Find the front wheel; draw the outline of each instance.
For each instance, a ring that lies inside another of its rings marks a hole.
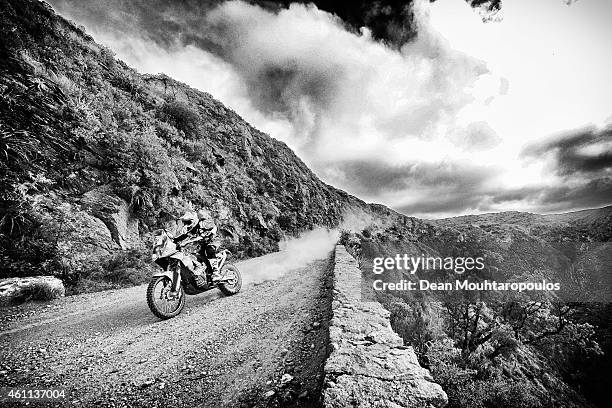
[[[241,275],[238,269],[234,265],[228,264],[223,266],[221,273],[223,281],[219,284],[219,288],[224,295],[228,296],[237,294],[241,290],[242,280]]]
[[[159,276],[153,278],[150,282],[147,289],[147,303],[152,313],[160,319],[168,319],[177,316],[183,309],[185,302],[185,294],[182,285],[174,296],[171,295],[172,282],[170,278],[166,276]]]

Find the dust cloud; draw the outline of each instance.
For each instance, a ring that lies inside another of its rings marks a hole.
[[[249,284],[260,283],[264,281],[276,279],[291,271],[304,266],[315,260],[326,258],[333,249],[339,237],[339,231],[323,228],[319,228],[302,234],[299,238],[291,238],[280,243],[280,251],[278,252],[247,260],[240,263],[240,269],[243,279],[243,284]]]
[[[291,238],[279,243],[280,251],[244,261],[239,264],[243,279],[243,284],[254,284],[278,278],[291,271],[305,266],[313,261],[326,258],[333,249],[339,238],[341,230],[359,231],[373,224],[382,225],[385,221],[372,214],[358,208],[346,210],[343,215],[343,221],[337,229],[318,228],[304,233],[298,238]]]

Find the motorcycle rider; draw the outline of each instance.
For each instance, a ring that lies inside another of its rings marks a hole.
[[[204,261],[208,271],[211,271],[213,282],[221,280],[221,275],[218,266],[218,261],[216,257],[216,252],[219,244],[216,240],[217,228],[212,217],[208,211],[204,210],[200,210],[196,212],[188,211],[179,219],[183,222],[185,232],[175,238],[175,242],[182,246],[194,242],[200,242],[200,247],[198,253],[200,259]],[[198,274],[196,269],[196,278],[198,281],[198,285],[202,285],[204,277]]]

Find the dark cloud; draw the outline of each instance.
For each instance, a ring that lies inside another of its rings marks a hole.
[[[347,183],[356,191],[367,196],[371,196],[386,192],[399,192],[408,190],[412,188],[419,189],[434,189],[442,194],[452,195],[457,192],[478,190],[482,184],[490,178],[491,172],[486,168],[475,166],[461,166],[455,163],[440,163],[436,164],[424,163],[418,163],[394,166],[386,162],[376,161],[360,161],[343,162],[337,167],[344,176]]]
[[[528,146],[522,152],[523,157],[534,158],[541,158],[547,155],[553,155],[556,173],[562,176],[567,176],[576,173],[592,174],[612,170],[612,128],[597,130],[593,128],[586,128],[562,135],[548,141]]]
[[[422,163],[400,166],[393,166],[383,162],[371,162],[356,161],[343,163],[340,168],[346,178],[346,182],[355,190],[366,196],[375,196],[379,194],[393,192],[406,195],[407,200],[411,198],[411,191],[422,193],[424,191],[430,193],[425,195],[419,194],[419,198],[410,204],[397,206],[396,210],[409,215],[429,215],[455,213],[459,213],[467,211],[487,211],[490,207],[490,192],[486,192],[485,184],[496,174],[492,169],[481,166],[461,165],[454,163]]]
[[[413,0],[379,0],[375,1],[363,0],[288,0],[274,1],[262,0],[263,1],[249,1],[272,10],[276,10],[289,7],[291,3],[314,4],[318,8],[338,16],[344,23],[348,29],[356,32],[362,27],[366,27],[371,30],[373,37],[390,45],[398,47],[413,39],[417,35],[412,8]]]
[[[262,0],[250,2],[272,9],[287,8],[291,3],[314,4],[318,8],[338,16],[350,30],[357,31],[362,27],[366,27],[371,30],[373,38],[382,41],[391,46],[400,47],[413,39],[418,34],[412,6],[415,0],[314,0],[286,0],[276,1]],[[483,16],[495,15],[501,8],[501,0],[464,0],[473,7],[483,11]],[[483,20],[490,20],[484,16]]]
[[[475,194],[471,191],[463,190],[457,190],[450,194],[435,194],[422,198],[417,202],[395,208],[398,211],[406,215],[431,217],[444,216],[448,214],[456,214],[491,211],[491,207],[486,196]]]
[[[411,215],[428,215],[432,216],[470,212],[484,212],[504,208],[511,208],[513,204],[522,203],[529,205],[534,211],[546,212],[599,207],[612,204],[612,177],[603,177],[594,179],[582,178],[564,179],[557,185],[508,189],[504,187],[494,188],[491,182],[497,173],[495,169],[474,165],[459,165],[455,163],[426,164],[424,163],[394,166],[384,162],[374,162],[355,161],[342,163],[338,168],[344,174],[346,183],[355,191],[365,196],[376,196],[382,193],[405,193],[408,200],[412,190],[420,192],[429,191],[429,195],[419,196],[418,200],[396,208],[400,212]]]
[[[554,185],[542,187],[527,187],[509,190],[500,188],[499,190],[481,188],[471,189],[451,189],[447,191],[443,189],[414,203],[396,208],[399,211],[409,215],[444,216],[451,214],[478,212],[498,211],[504,208],[512,208],[513,204],[522,203],[528,205],[532,212],[547,212],[566,211],[601,207],[612,204],[612,178],[605,177],[594,180],[584,180],[574,185]]]
[[[577,209],[601,207],[612,203],[612,177],[603,177],[592,180],[585,179],[577,182],[574,180],[571,185],[567,184],[537,188],[532,187],[516,189],[508,191],[501,191],[496,193],[490,194],[492,204],[502,205],[518,201],[524,201],[530,203],[534,211],[546,212],[555,211],[564,211],[572,209]]]

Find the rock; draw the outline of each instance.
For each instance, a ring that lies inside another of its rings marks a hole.
[[[356,377],[343,375],[337,378],[335,386],[324,390],[324,407],[329,408],[356,407],[363,408],[377,407],[384,408],[391,407],[395,408],[406,407],[444,407],[447,403],[447,397],[438,384],[429,382],[399,381],[384,381],[371,377]]]
[[[35,277],[0,279],[0,304],[5,305],[15,304],[30,300],[49,300],[65,296],[65,289],[61,280],[52,276],[37,276]]]
[[[318,322],[316,321],[312,323],[312,327],[315,329],[319,328],[321,324]]]
[[[271,390],[267,391],[264,395],[264,397],[269,399],[270,398],[275,395],[275,391]]]
[[[139,238],[138,221],[130,215],[129,205],[126,201],[112,193],[110,186],[103,186],[87,192],[83,196],[81,202],[82,207],[93,216],[101,220],[109,230],[114,241],[118,244],[121,249],[130,249],[138,247],[139,243]]]
[[[285,373],[281,378],[280,382],[281,386],[290,383],[293,379],[294,377],[291,375],[287,373]]]
[[[65,268],[78,272],[84,269],[88,269],[107,257],[113,251],[120,248],[112,239],[109,229],[101,220],[84,211],[78,206],[66,201],[52,192],[45,196],[40,195],[33,198],[32,205],[39,218],[40,230],[52,234],[60,260]]]

